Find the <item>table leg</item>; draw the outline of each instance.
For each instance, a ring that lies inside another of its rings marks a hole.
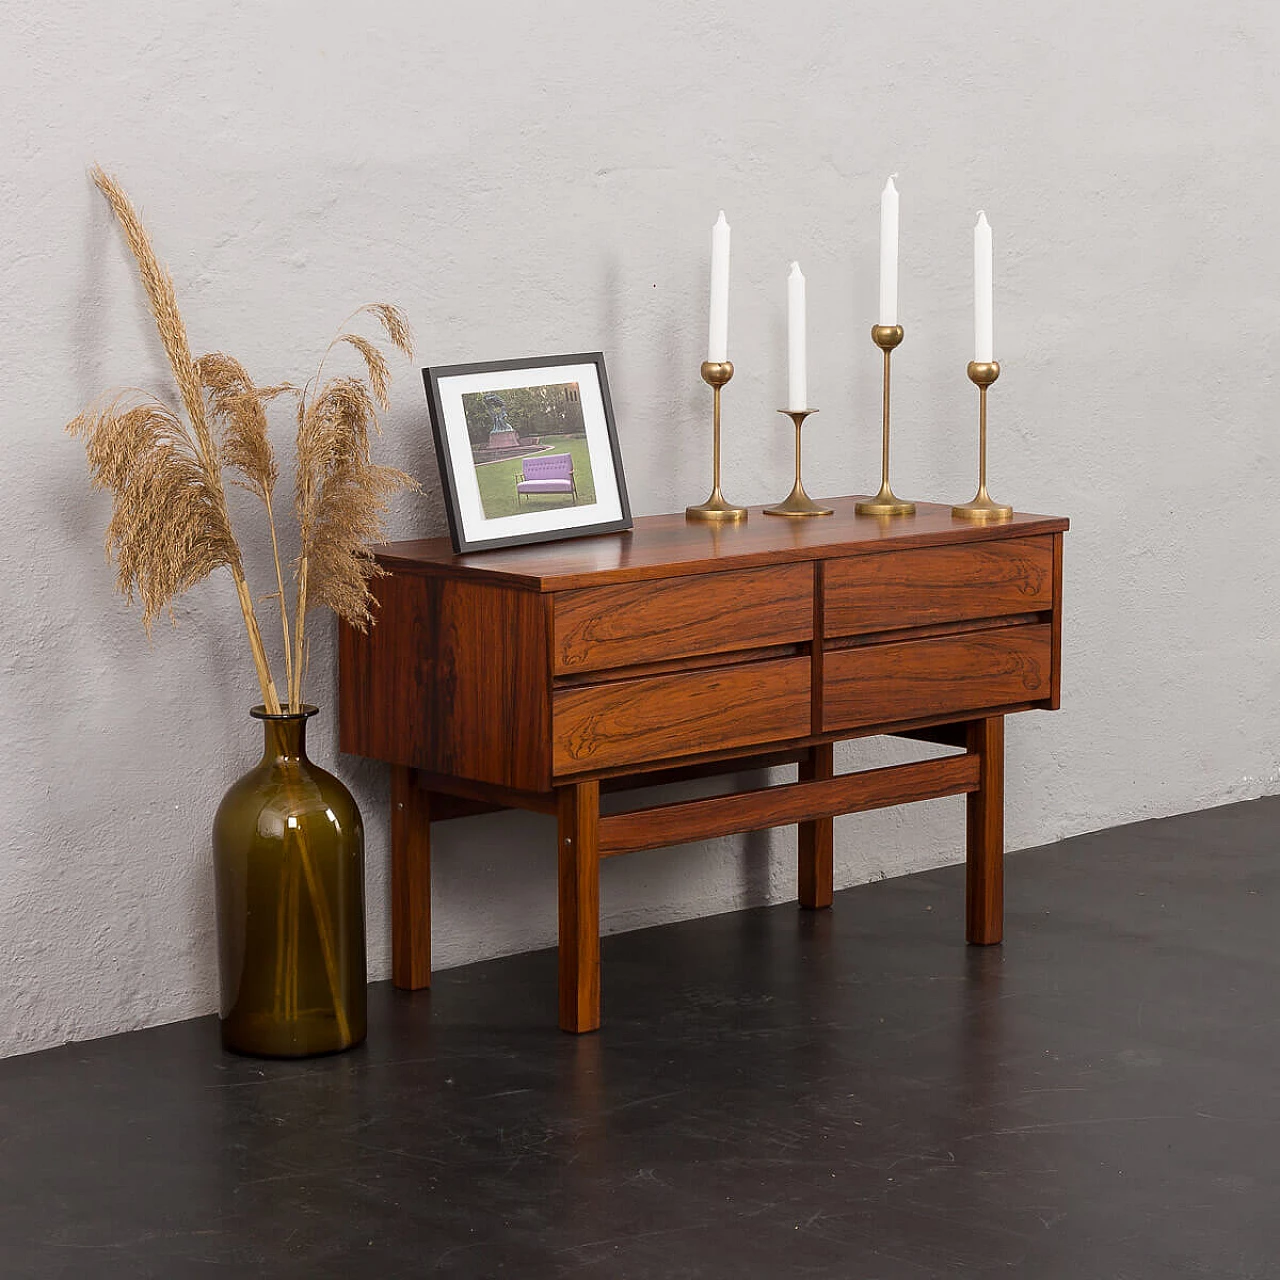
[[[805,908],[816,909],[831,907],[833,899],[833,841],[834,819],[827,817],[798,823],[798,880],[800,905]],[[809,750],[808,758],[799,764],[799,781],[827,780],[834,776],[833,744],[818,744]]]
[[[966,732],[966,749],[979,757],[979,789],[967,795],[966,937],[971,944],[988,945],[1001,942],[1003,933],[1004,781],[1004,717],[995,716],[969,722]]]
[[[429,987],[431,979],[430,793],[421,786],[417,769],[397,765],[392,767],[391,798],[391,845],[393,982],[397,988],[412,990]]]
[[[593,781],[566,786],[558,791],[559,941],[559,1017],[562,1030],[578,1033],[596,1030],[600,1024],[599,879],[599,783]]]

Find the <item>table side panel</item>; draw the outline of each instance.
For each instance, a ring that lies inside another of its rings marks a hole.
[[[825,631],[827,638],[1050,610],[1054,602],[1054,534],[1035,537],[904,550],[889,554],[829,560],[824,567]]]
[[[520,790],[544,791],[550,787],[550,689],[546,603],[538,593],[508,587],[404,573],[392,573],[370,584],[378,602],[375,625],[364,634],[342,624],[339,639],[340,741],[341,750],[440,774]]]
[[[795,657],[738,664],[702,670],[557,689],[554,694],[553,766],[557,778],[653,761],[680,759],[710,751],[765,746],[808,736],[811,722],[809,657]]]
[[[1016,705],[1045,702],[1051,697],[1052,627],[1046,623],[951,635],[930,639],[897,641],[829,651],[825,656],[823,732],[833,732],[858,726],[956,714],[978,714]]]
[[[561,592],[554,595],[553,672],[561,675],[811,640],[813,623],[813,573],[810,564],[801,562],[773,567],[706,574]]]
[[[1058,533],[1053,535],[1053,592],[1054,600],[1052,646],[1052,686],[1048,709],[1057,710],[1061,704],[1061,669],[1063,613],[1063,572],[1064,534]]]

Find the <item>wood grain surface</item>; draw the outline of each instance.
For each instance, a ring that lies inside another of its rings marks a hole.
[[[826,561],[824,568],[825,633],[828,638],[1050,610],[1053,605],[1053,534],[1036,537],[974,544],[913,549],[895,555],[865,556]]]
[[[797,885],[800,905],[808,909],[822,909],[832,906],[834,887],[834,830],[833,815],[819,815],[799,820],[797,836]],[[798,781],[803,782],[818,782],[834,778],[834,747],[827,743],[813,746],[798,768]]]
[[[824,731],[935,716],[970,714],[1048,699],[1051,691],[1051,626],[1042,624],[872,645],[829,652],[825,659]]]
[[[566,590],[645,580],[935,545],[971,544],[1067,530],[1067,519],[1018,513],[1008,522],[979,526],[953,517],[949,506],[920,503],[914,516],[891,519],[855,515],[855,496],[822,500],[836,512],[831,518],[799,520],[765,518],[762,507],[753,507],[746,522],[724,526],[686,521],[683,514],[640,517],[631,532],[460,555],[455,555],[447,538],[404,541],[373,548],[383,566],[411,572],[505,582],[542,591]]]
[[[979,768],[979,788],[967,797],[966,843],[966,939],[977,946],[999,944],[1003,939],[1004,787],[1004,717],[996,716],[971,722],[967,729],[967,749]]]
[[[431,979],[431,898],[430,843],[431,796],[422,786],[416,770],[405,766],[393,766],[391,781],[391,835],[392,973],[394,985],[400,989],[415,990],[429,987]]]
[[[566,786],[558,792],[558,964],[559,1020],[561,1029],[575,1033],[591,1032],[600,1026],[599,855],[599,785],[595,781]]]
[[[427,772],[535,792],[550,789],[550,693],[546,608],[540,594],[487,583],[396,574],[375,580],[372,587],[378,603],[376,624],[363,634],[340,624],[339,661],[340,747],[344,751],[423,769]]]
[[[603,857],[809,820],[828,819],[832,816],[972,791],[978,784],[979,765],[977,757],[964,754],[846,774],[831,778],[770,786],[751,791],[672,804],[606,816],[600,820],[600,852]]]
[[[733,571],[559,592],[554,595],[553,672],[560,675],[810,640],[813,603],[811,567],[805,563],[759,569]]]
[[[808,735],[810,724],[810,659],[791,658],[555,690],[553,726],[553,764],[557,778],[656,760],[673,760],[712,750],[725,750],[783,742]]]
[[[1053,628],[1052,647],[1052,687],[1049,708],[1055,710],[1060,709],[1061,699],[1061,668],[1063,613],[1062,593],[1063,589],[1063,572],[1064,538],[1063,533],[1053,535],[1054,550],[1053,565],[1053,591],[1055,603],[1052,624]]]

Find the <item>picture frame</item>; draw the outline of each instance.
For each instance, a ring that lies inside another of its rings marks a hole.
[[[629,530],[632,522],[603,352],[591,352],[423,368],[423,374],[453,548],[460,553]]]

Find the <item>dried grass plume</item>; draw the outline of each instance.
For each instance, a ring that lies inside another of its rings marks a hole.
[[[327,607],[352,626],[363,631],[373,620],[370,581],[379,571],[368,544],[380,540],[391,497],[402,488],[417,488],[416,482],[404,472],[371,462],[370,434],[379,430],[377,409],[388,407],[389,372],[385,357],[376,343],[345,328],[326,350],[325,360],[339,342],[353,347],[365,362],[370,388],[357,378],[339,376],[320,384],[324,361],[314,380],[319,386],[310,399],[301,398],[297,413],[295,506],[302,543],[297,564],[298,602],[295,614],[292,701],[305,669],[305,631],[307,612],[317,606]],[[412,357],[412,333],[400,310],[385,303],[361,307],[351,319],[364,313],[376,317],[393,346]]]
[[[107,554],[116,564],[118,589],[128,601],[141,600],[143,625],[149,632],[154,621],[177,597],[221,566],[233,570],[240,565],[240,550],[231,532],[222,489],[211,483],[209,471],[186,425],[161,402],[125,396],[89,408],[68,425],[68,432],[84,440],[93,486],[111,491],[114,501],[105,541]]]
[[[288,383],[258,387],[239,360],[220,351],[194,360],[170,275],[158,259],[137,211],[117,182],[97,166],[91,173],[124,231],[181,398],[184,415],[142,392],[120,392],[93,404],[68,425],[68,432],[84,441],[93,486],[110,491],[113,505],[105,546],[117,569],[117,587],[128,600],[140,599],[146,629],[184,592],[221,567],[229,570],[234,582],[267,711],[281,710],[227,504],[222,471],[263,502],[272,541],[289,704],[296,711],[301,705],[308,611],[321,605],[362,630],[372,619],[370,580],[378,570],[367,545],[381,539],[390,498],[400,489],[417,485],[406,473],[372,462],[369,437],[379,431],[378,411],[389,408],[391,370],[380,343],[349,327],[362,316],[374,319],[389,346],[412,358],[413,336],[402,312],[388,303],[368,304],[354,312],[327,348],[313,383],[300,391]],[[282,394],[297,394],[295,507],[302,546],[296,563],[293,623],[291,627],[273,503],[280,472],[269,436],[268,405]],[[324,363],[339,345],[352,349],[362,361],[364,377],[336,376],[321,384]]]

